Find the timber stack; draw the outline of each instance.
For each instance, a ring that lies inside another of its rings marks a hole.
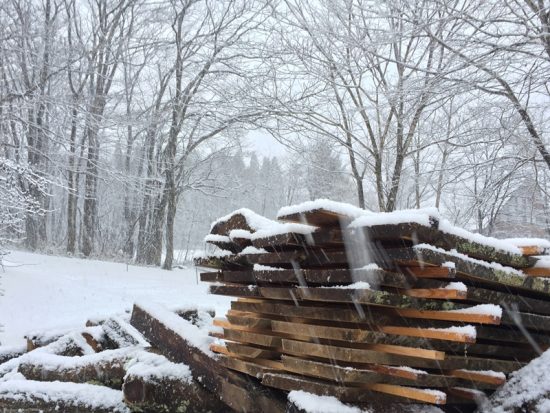
[[[329,395],[356,406],[419,403],[445,405],[458,411],[471,411],[477,402],[506,381],[508,375],[536,357],[550,345],[550,270],[549,244],[546,240],[523,239],[500,240],[471,233],[452,225],[440,216],[437,210],[415,210],[390,213],[372,213],[340,203],[322,200],[281,209],[275,222],[244,208],[214,222],[206,241],[219,247],[218,253],[196,259],[196,265],[211,269],[201,274],[202,281],[209,282],[211,294],[235,297],[225,317],[213,319],[215,328],[210,334],[220,340],[210,346],[228,369],[249,375],[264,386],[285,391],[301,390],[320,395]]]

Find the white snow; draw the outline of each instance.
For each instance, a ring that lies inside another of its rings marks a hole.
[[[225,250],[218,249],[215,251],[210,252],[202,251],[197,251],[193,254],[192,258],[194,259],[207,258],[211,257],[220,258],[227,257],[233,255],[233,253],[229,251]]]
[[[251,210],[247,208],[242,208],[229,213],[229,214],[218,219],[211,224],[210,231],[219,223],[225,222],[230,220],[233,216],[238,215],[242,215],[245,219],[247,223],[251,230],[256,231],[267,227],[271,227],[276,222],[260,215]]]
[[[372,271],[382,269],[375,263],[369,263],[371,264],[364,265],[364,266],[357,269],[357,270],[361,270]]]
[[[99,408],[115,412],[130,412],[129,408],[123,403],[122,391],[115,390],[102,386],[87,384],[82,384],[63,382],[44,382],[21,380],[11,380],[9,381],[0,382],[0,396],[5,399],[9,399],[22,402],[26,401],[30,403],[33,399],[40,399],[46,402],[63,403],[69,406],[75,406],[82,405],[91,409],[95,408]]]
[[[384,212],[376,213],[360,216],[350,223],[349,228],[355,228],[379,225],[391,225],[405,223],[416,223],[425,226],[431,226],[431,222],[430,218],[440,219],[439,211],[435,208],[427,208],[423,209],[415,209],[401,210],[390,212]]]
[[[487,315],[492,316],[498,318],[502,318],[502,309],[499,305],[491,304],[481,304],[476,306],[460,309],[454,310],[450,310],[447,312],[458,313],[465,313],[472,314]]]
[[[158,268],[143,267],[110,262],[51,256],[19,251],[14,251],[9,255],[12,261],[26,265],[7,269],[2,275],[2,286],[6,294],[0,298],[0,323],[5,327],[0,333],[0,344],[5,345],[25,345],[24,335],[29,331],[55,329],[59,330],[82,329],[88,319],[104,319],[115,314],[129,313],[135,301],[155,301],[171,308],[190,307],[203,307],[214,308],[218,314],[226,314],[231,298],[207,294],[209,284],[198,281],[196,270],[192,268],[181,270],[166,271]]]
[[[512,254],[517,254],[521,255],[522,251],[514,244],[505,240],[495,238],[482,235],[477,233],[473,233],[462,228],[452,225],[446,218],[439,221],[439,230],[443,232],[461,237],[480,244],[489,246],[501,251],[503,251]]]
[[[231,240],[238,239],[251,239],[252,233],[248,231],[241,229],[235,229],[230,231],[228,235]]]
[[[475,339],[477,335],[476,329],[474,326],[470,325],[466,325],[462,326],[453,326],[445,328],[429,328],[429,330],[445,332],[456,333],[465,335],[473,339]]]
[[[257,248],[253,246],[247,246],[241,251],[239,255],[246,254],[262,254],[267,253],[267,250],[266,250],[262,248]]]
[[[538,259],[534,266],[536,268],[550,268],[550,257],[546,256],[537,256]]]
[[[310,235],[318,229],[317,227],[309,225],[294,223],[279,223],[275,222],[270,226],[257,231],[251,236],[252,240],[260,239],[278,235],[290,233],[294,233],[306,235]]]
[[[543,249],[550,249],[550,240],[539,238],[508,238],[503,240],[508,242],[518,247],[522,247],[535,246],[539,247]]]
[[[187,365],[180,363],[173,363],[163,356],[143,351],[137,354],[136,357],[127,363],[127,372],[125,377],[134,376],[140,377],[148,381],[165,378],[179,380],[191,383],[192,379],[192,374],[190,369]]]
[[[231,240],[229,236],[214,234],[209,234],[204,237],[204,241],[207,242],[228,243],[232,241]]]
[[[512,413],[520,411],[528,411],[531,413],[548,413],[550,405],[550,374],[548,374],[550,366],[550,350],[548,350],[539,357],[533,360],[527,365],[521,369],[513,373],[505,384],[495,392],[493,396],[481,406],[480,413]]]
[[[323,288],[327,288],[346,289],[366,289],[370,290],[371,288],[370,284],[367,282],[363,281],[359,281],[348,285],[343,285],[324,287],[320,287]]]
[[[444,287],[442,288],[449,290],[454,290],[466,292],[467,291],[467,287],[464,283],[460,282],[450,282]]]
[[[254,264],[253,269],[255,271],[282,271],[286,270],[284,268],[268,266],[263,265],[259,264],[255,263],[257,264]]]
[[[413,373],[419,375],[428,374],[428,372],[426,371],[413,368],[406,366],[400,366],[394,368],[404,371]]]
[[[456,269],[456,264],[454,262],[448,261],[443,263],[442,262],[441,266],[444,267],[452,269]]]
[[[330,396],[320,396],[300,390],[292,391],[288,394],[288,400],[292,402],[297,407],[308,413],[369,413],[369,411],[359,409],[358,407],[349,406],[344,404],[334,397]]]
[[[326,199],[319,199],[312,201],[308,201],[294,205],[282,207],[277,214],[277,219],[289,215],[303,213],[318,210],[325,210],[352,218],[356,218],[365,215],[371,214],[371,212],[357,207],[347,203],[338,202]]]

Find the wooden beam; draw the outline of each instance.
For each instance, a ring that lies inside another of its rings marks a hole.
[[[467,370],[457,369],[459,370],[452,370],[446,373],[451,376],[473,381],[486,383],[493,384],[499,386],[506,382],[506,378],[488,372]]]
[[[377,384],[366,384],[365,388],[378,392],[392,395],[437,405],[444,405],[446,402],[446,394],[440,391],[438,392],[428,389],[421,389],[396,385],[376,383]]]

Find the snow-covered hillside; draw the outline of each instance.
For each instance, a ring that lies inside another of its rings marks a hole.
[[[110,262],[51,256],[19,251],[13,251],[7,258],[5,273],[0,272],[1,284],[5,294],[0,297],[0,324],[4,326],[0,334],[0,343],[4,345],[17,345],[24,342],[23,337],[28,331],[81,327],[87,319],[106,316],[130,310],[135,301],[150,301],[164,304],[171,307],[182,307],[190,304],[216,309],[217,314],[224,314],[229,304],[229,299],[207,294],[207,285],[200,282],[195,268],[169,271]]]

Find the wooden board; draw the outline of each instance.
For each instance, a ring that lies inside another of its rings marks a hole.
[[[450,250],[453,249],[468,256],[489,262],[498,262],[504,265],[511,266],[517,268],[524,268],[531,267],[534,263],[536,259],[517,253],[512,253],[497,249],[490,245],[481,243],[465,238],[461,236],[441,231],[437,228],[437,224],[433,226],[427,226],[412,222],[406,223],[382,225],[376,225],[364,228],[365,236],[369,239],[373,240],[404,239],[419,244],[426,243],[442,249]]]
[[[447,252],[437,251],[419,246],[414,248],[404,248],[388,249],[384,251],[387,257],[399,264],[408,265],[415,262],[419,265],[434,265],[439,266],[446,262],[454,262],[458,281],[463,281],[469,285],[507,293],[512,292],[534,298],[546,299],[550,301],[550,281],[544,278],[534,277],[525,277],[514,272],[512,268],[508,269],[505,267],[499,268],[493,267],[488,264],[485,265],[481,262],[461,258]]]

